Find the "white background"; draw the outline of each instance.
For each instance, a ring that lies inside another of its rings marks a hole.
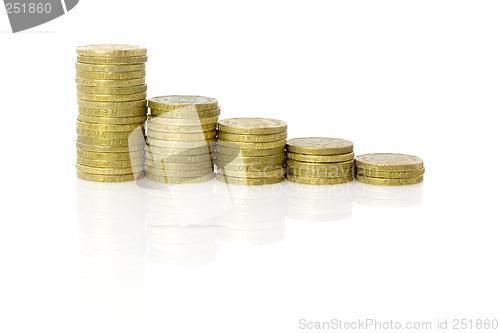
[[[23,33],[11,34],[6,13],[0,13],[0,85],[2,112],[2,230],[0,234],[2,331],[103,332],[202,332],[299,332],[299,320],[320,321],[366,318],[400,321],[425,321],[500,318],[498,196],[498,124],[500,77],[500,4],[496,1],[225,1],[112,1],[82,0],[69,14]],[[286,240],[273,245],[248,246],[220,243],[215,263],[191,268],[160,266],[148,262],[145,277],[145,305],[129,315],[107,314],[80,306],[77,282],[78,240],[75,216],[75,124],[77,112],[74,64],[76,46],[100,43],[124,43],[148,46],[147,73],[148,95],[193,94],[218,98],[222,111],[221,118],[253,116],[283,119],[289,123],[289,138],[308,136],[338,137],[354,141],[356,154],[394,151],[423,157],[426,168],[423,203],[409,208],[376,208],[355,204],[351,218],[336,222],[316,223],[286,219]]]

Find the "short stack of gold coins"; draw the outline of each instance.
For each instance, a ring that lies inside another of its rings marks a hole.
[[[82,179],[93,181],[110,182],[130,181],[144,177],[144,123],[147,117],[147,107],[145,77],[145,64],[147,60],[147,49],[141,46],[108,44],[82,46],[77,48],[76,76],[78,105],[79,109],[77,124],[77,176]]]
[[[334,138],[316,137],[306,137],[293,139],[288,141],[286,146],[287,154],[287,179],[290,181],[304,184],[319,185],[330,185],[348,183],[354,179],[354,160],[353,143],[347,140]]]
[[[145,168],[147,178],[157,182],[177,184],[186,183],[199,183],[209,181],[214,178],[214,169],[212,153],[212,148],[215,144],[216,132],[216,126],[220,112],[217,99],[213,98],[200,96],[171,95],[151,98],[148,102],[150,110],[147,125],[147,137]]]
[[[259,185],[279,183],[285,179],[285,147],[287,135],[287,123],[281,120],[262,118],[233,118],[221,120],[218,125],[218,133],[216,150],[217,180],[230,184],[245,185]]]
[[[366,154],[357,156],[355,160],[356,168],[356,180],[366,184],[392,186],[409,185],[421,183],[423,181],[425,170],[423,162],[421,158],[412,155],[408,155],[391,153],[375,153],[373,154]]]

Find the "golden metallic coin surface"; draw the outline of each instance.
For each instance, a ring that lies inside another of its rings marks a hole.
[[[159,125],[148,121],[147,126],[148,130],[159,132],[168,133],[200,133],[212,131],[216,131],[216,123],[212,124],[196,126],[173,126]]]
[[[411,178],[391,179],[385,178],[376,178],[368,177],[358,174],[356,176],[356,180],[363,183],[375,185],[390,186],[397,186],[410,185],[417,184],[423,182],[423,180],[424,176],[417,177]]]
[[[285,152],[285,146],[275,148],[267,149],[250,150],[246,149],[232,148],[217,145],[215,149],[217,153],[219,153],[227,155],[247,157],[267,156],[279,154]]]
[[[357,174],[368,177],[381,178],[388,178],[392,179],[397,178],[413,178],[423,176],[425,172],[425,168],[420,169],[412,171],[399,171],[391,172],[387,171],[373,170],[363,169],[357,168]]]
[[[136,131],[115,132],[109,131],[105,131],[87,130],[79,128],[77,128],[76,133],[81,136],[106,139],[120,139],[132,137],[132,138],[136,138],[139,134],[136,133]],[[139,131],[137,132],[142,132],[142,136],[144,136],[144,132],[143,131]]]
[[[218,120],[218,116],[201,118],[170,118],[162,116],[158,116],[148,115],[148,123],[160,125],[173,126],[202,126],[210,124],[216,124]]]
[[[157,139],[148,137],[146,141],[150,146],[160,147],[165,148],[198,148],[209,147],[215,144],[215,139],[202,140],[198,141],[170,141]]]
[[[146,165],[145,169],[146,173],[157,176],[172,177],[198,177],[213,173],[213,168],[186,170],[171,169],[155,168],[151,166]]]
[[[411,155],[388,153],[376,153],[372,154],[368,154],[360,155],[355,158],[356,167],[367,170],[388,171],[411,171],[421,169],[423,168],[423,161],[421,158]]]
[[[160,116],[164,118],[182,119],[191,118],[208,118],[218,116],[220,115],[220,108],[210,109],[211,110],[191,111],[179,110],[165,111],[157,110],[150,108],[150,112],[152,116]]]
[[[93,109],[134,109],[144,107],[146,104],[146,100],[133,101],[127,102],[99,102],[89,101],[77,100],[78,107]]]
[[[217,161],[232,162],[239,164],[263,164],[268,163],[285,162],[285,153],[278,154],[269,156],[245,157],[230,155],[226,155],[221,153],[217,153]]]
[[[284,168],[284,163],[277,162],[273,163],[265,164],[243,164],[229,163],[221,161],[216,160],[216,163],[218,170],[224,169],[222,170],[244,171],[248,171],[252,172],[257,171],[269,171]]]
[[[85,108],[79,107],[79,114],[88,116],[99,117],[139,117],[139,116],[143,117],[147,115],[147,108],[143,107],[131,109],[97,109]],[[145,121],[139,121],[144,122]]]
[[[123,175],[139,173],[144,170],[144,166],[142,165],[131,167],[122,167],[118,168],[114,167],[93,167],[89,166],[81,165],[77,163],[76,166],[77,170],[84,173],[100,175]]]
[[[166,140],[173,141],[198,141],[202,140],[213,139],[216,137],[217,133],[215,130],[207,132],[197,133],[173,133],[157,132],[152,130],[148,130],[148,137],[156,139]]]
[[[149,60],[147,56],[123,57],[109,57],[89,56],[77,55],[77,62],[81,63],[90,64],[106,64],[110,65],[129,64],[138,64],[145,63]]]
[[[344,154],[349,153],[353,151],[353,143],[347,140],[334,138],[316,137],[306,137],[304,138],[297,138],[288,140],[287,145],[287,151],[302,154],[321,155],[325,155]]]
[[[77,176],[81,179],[98,182],[122,182],[133,181],[137,179],[141,179],[145,177],[145,172],[141,172],[137,174],[119,175],[102,175],[90,174],[78,171],[77,172]]]
[[[146,71],[123,72],[91,72],[76,70],[76,77],[78,78],[96,80],[125,80],[145,78],[146,75]]]
[[[288,167],[288,173],[293,175],[310,178],[336,178],[349,177],[347,176],[354,177],[355,175],[354,168],[345,169],[327,170],[313,170],[301,169],[292,167]]]
[[[238,134],[248,134],[252,135],[263,134],[270,134],[286,132],[287,130],[287,123],[281,120],[265,118],[231,118],[219,121],[219,130],[224,132]]]
[[[290,181],[303,184],[318,185],[329,185],[342,184],[347,183],[353,181],[354,178],[351,176],[340,178],[318,178],[304,177],[298,176],[291,174],[287,174],[287,179]]]
[[[314,170],[339,170],[351,168],[354,166],[354,161],[352,160],[344,162],[330,163],[317,163],[301,162],[293,160],[287,160],[287,166],[297,168],[295,169]]]
[[[284,168],[272,170],[252,171],[243,171],[224,169],[226,168],[218,169],[217,172],[218,174],[227,176],[231,177],[244,178],[272,178],[279,177],[283,176],[286,172],[286,168],[282,167]]]
[[[96,131],[100,131],[127,132],[132,131],[138,128],[144,129],[144,125],[143,123],[123,125],[98,124],[84,122],[77,120],[77,128],[80,128],[86,130]]]
[[[111,117],[91,116],[82,114],[78,114],[78,120],[89,123],[102,124],[122,125],[129,124],[137,124],[144,123],[148,117],[144,116],[122,117]]]
[[[168,96],[161,96],[150,98],[148,104],[150,108],[158,110],[169,111],[181,109],[185,111],[198,111],[214,109],[218,107],[218,100],[214,98],[201,96],[179,95],[172,95]]]
[[[77,85],[77,92],[86,94],[107,95],[125,95],[143,93],[147,91],[147,85],[143,85],[127,87],[118,87],[114,88],[100,87],[93,87],[89,86]]]
[[[157,162],[153,164],[158,165],[161,163],[161,168],[163,169],[174,170],[196,170],[212,168],[213,164],[211,160],[207,160],[209,161],[196,162],[186,163],[178,163],[164,162],[166,163],[158,162]]]
[[[140,143],[144,141],[144,137],[135,139],[137,138],[134,137],[133,139],[129,138],[121,139],[107,139],[95,138],[77,135],[77,141],[88,145],[107,146],[129,146],[129,144],[134,145],[140,144]]]
[[[76,77],[75,82],[79,85],[97,87],[104,87],[108,88],[121,87],[140,86],[146,84],[146,80],[144,77],[136,79],[120,80],[107,80],[85,79]]]
[[[121,168],[135,166],[141,166],[145,164],[145,159],[133,159],[132,161],[128,160],[100,160],[85,158],[77,156],[77,163],[81,165],[88,166],[103,168]]]
[[[142,46],[137,45],[117,44],[96,44],[94,45],[89,45],[81,46],[77,47],[76,51],[77,55],[97,57],[126,57],[147,56],[147,48]]]
[[[320,163],[332,163],[348,161],[354,159],[354,154],[353,152],[345,154],[329,155],[310,155],[287,152],[287,159],[303,162]]]
[[[150,180],[157,182],[176,184],[187,184],[198,183],[207,182],[215,178],[214,172],[206,175],[198,177],[172,177],[156,176],[151,174],[147,174],[146,177]]]
[[[77,98],[81,100],[89,101],[106,102],[118,102],[135,101],[145,99],[147,94],[146,92],[134,94],[112,95],[105,95],[89,94],[77,92]]]
[[[237,148],[242,149],[271,149],[273,148],[284,147],[286,143],[286,140],[282,140],[273,142],[260,143],[238,142],[223,140],[217,140],[217,144],[224,147],[232,148],[237,149]]]
[[[193,155],[168,155],[154,154],[146,151],[146,158],[150,160],[155,162],[172,163],[194,163],[201,162],[212,161],[213,159],[211,154]]]
[[[127,153],[103,153],[91,152],[83,150],[77,149],[77,156],[90,159],[103,160],[124,160],[145,159],[145,151],[139,151]]]
[[[223,182],[230,184],[239,185],[260,185],[273,184],[278,183],[284,181],[285,177],[283,176],[278,177],[258,178],[240,178],[227,176],[219,174],[217,174],[216,177],[217,180]]]
[[[75,65],[76,70],[91,72],[126,72],[143,71],[147,68],[145,64],[138,64],[116,65],[108,65],[92,64],[78,63],[78,61]]]
[[[287,138],[287,132],[279,133],[275,134],[255,135],[245,135],[228,133],[222,132],[220,129],[218,133],[218,138],[222,140],[242,142],[260,143],[273,142],[283,140]]]
[[[93,152],[113,152],[113,153],[117,152],[122,153],[138,151],[144,150],[145,146],[145,144],[144,143],[136,145],[131,145],[122,147],[118,146],[119,147],[107,146],[98,146],[85,144],[77,141],[76,144],[77,149]]]
[[[146,148],[146,152],[156,154],[167,156],[183,156],[196,155],[209,154],[213,151],[209,145],[201,147],[193,148],[166,148],[158,147],[147,145]]]

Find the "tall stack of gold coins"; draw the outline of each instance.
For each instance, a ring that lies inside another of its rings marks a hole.
[[[287,123],[281,120],[261,118],[233,118],[220,121],[218,125],[218,135],[216,151],[217,155],[216,163],[217,167],[217,180],[231,184],[246,185],[259,185],[279,183],[285,179],[286,168],[284,167],[285,157],[285,148],[287,133]]]
[[[356,180],[366,184],[396,186],[417,184],[422,182],[425,170],[422,159],[416,156],[390,153],[376,153],[372,154],[366,154],[357,156],[355,160],[356,168]]]
[[[150,113],[147,124],[148,136],[146,150],[146,177],[152,181],[167,183],[199,183],[211,180],[215,177],[213,173],[212,147],[215,143],[216,134],[216,126],[220,112],[217,99],[203,96],[185,96],[173,95],[156,97],[149,99]]]
[[[76,76],[78,104],[79,108],[77,127],[77,176],[82,179],[93,181],[110,182],[130,181],[144,177],[144,124],[146,120],[147,108],[145,77],[145,63],[147,59],[147,51],[145,47],[130,45],[90,45],[77,48]]]
[[[287,151],[287,179],[290,181],[304,184],[321,185],[329,185],[347,183],[353,180],[354,176],[354,160],[353,143],[347,140],[334,138],[314,137],[306,137],[289,140],[286,147]]]

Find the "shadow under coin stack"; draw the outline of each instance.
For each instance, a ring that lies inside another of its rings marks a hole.
[[[234,118],[221,120],[218,125],[218,135],[216,151],[217,180],[230,184],[243,185],[259,185],[279,183],[285,179],[286,168],[284,167],[285,157],[285,148],[287,133],[287,123],[280,120],[261,118]]]
[[[363,183],[375,185],[396,186],[417,184],[422,182],[425,170],[422,159],[418,157],[410,155],[387,153],[376,153],[357,156],[355,160],[356,166],[356,180]]]
[[[77,176],[82,179],[93,181],[112,182],[132,181],[144,177],[144,124],[146,120],[147,108],[145,77],[145,63],[147,59],[147,51],[145,47],[129,45],[90,45],[77,47],[76,79],[79,110],[77,124]]]
[[[146,150],[146,177],[152,181],[175,184],[182,183],[199,183],[209,181],[214,178],[213,170],[212,148],[215,144],[216,126],[220,112],[217,99],[208,97],[196,96],[162,96],[149,99],[150,113],[147,124],[148,134]]]
[[[354,161],[353,144],[351,141],[334,138],[313,137],[290,139],[286,145],[287,153],[287,179],[292,182],[315,185],[330,185],[347,183],[353,180],[354,176]]]

